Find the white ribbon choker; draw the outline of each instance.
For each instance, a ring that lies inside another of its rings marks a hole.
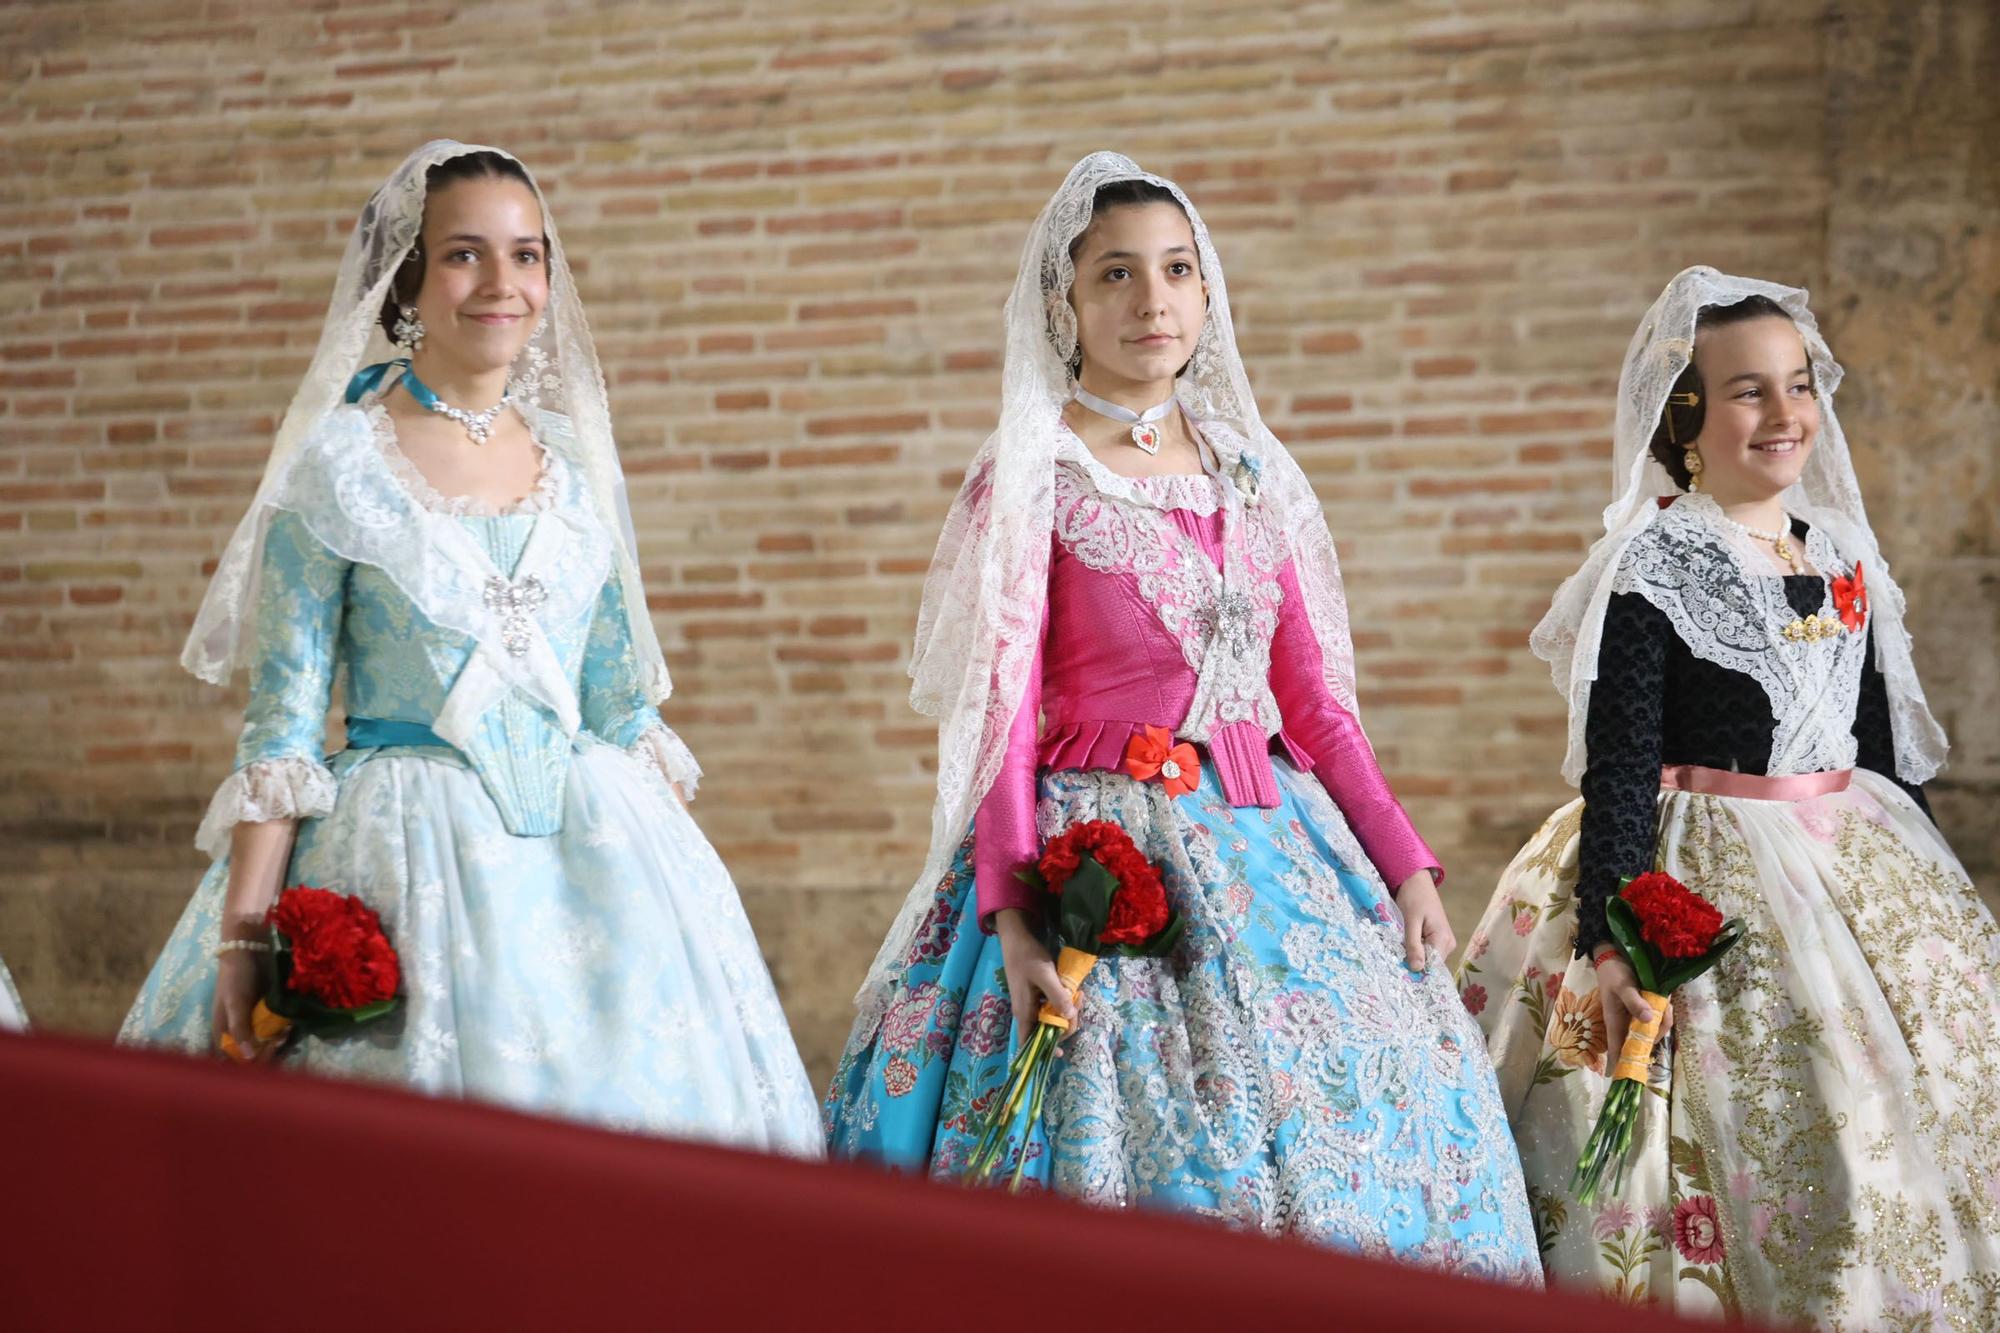
[[[1170,396],[1167,400],[1141,413],[1093,394],[1079,385],[1074,394],[1075,400],[1092,412],[1129,425],[1132,443],[1150,456],[1156,456],[1161,448],[1163,437],[1157,423],[1165,419],[1176,407],[1176,399]]]

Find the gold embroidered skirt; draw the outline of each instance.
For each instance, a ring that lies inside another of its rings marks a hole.
[[[1675,995],[1675,1028],[1657,1056],[1622,1188],[1586,1208],[1571,1197],[1570,1176],[1606,1093],[1604,1021],[1591,965],[1572,958],[1582,801],[1558,810],[1508,867],[1460,965],[1460,993],[1485,1032],[1521,1154],[1544,1265],[1551,1281],[1669,1305],[1684,1313],[1743,1314],[1840,1330],[2000,1327],[2000,930],[1936,829],[1904,792],[1863,769],[1846,789],[1797,801],[1660,792],[1661,866],[1747,924],[1744,940],[1712,971]]]

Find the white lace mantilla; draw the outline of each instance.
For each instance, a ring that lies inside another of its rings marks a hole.
[[[1066,550],[1091,569],[1102,573],[1131,575],[1153,613],[1178,642],[1185,662],[1198,674],[1197,690],[1178,735],[1201,742],[1223,726],[1250,720],[1274,736],[1281,726],[1280,712],[1269,685],[1270,655],[1283,593],[1276,575],[1277,547],[1267,538],[1248,540],[1250,530],[1265,528],[1260,519],[1222,501],[1222,488],[1210,477],[1174,479],[1209,482],[1209,494],[1227,509],[1224,518],[1225,569],[1220,571],[1198,544],[1167,519],[1163,508],[1131,487],[1124,499],[1104,493],[1093,470],[1068,459],[1057,465],[1054,488],[1055,534]]]
[[[1848,632],[1824,639],[1792,641],[1781,632],[1797,616],[1785,596],[1783,577],[1759,573],[1759,557],[1736,531],[1725,526],[1714,500],[1698,493],[1680,499],[1629,543],[1611,587],[1615,593],[1637,593],[1668,617],[1678,637],[1697,658],[1755,679],[1767,696],[1775,722],[1768,774],[1778,776],[1851,768],[1858,753],[1853,724],[1869,637],[1865,632]],[[1823,575],[1852,575],[1830,536],[1815,524],[1806,536],[1806,558]],[[1830,619],[1836,614],[1828,592],[1818,613]]]
[[[332,772],[321,762],[303,757],[253,761],[231,775],[218,788],[196,833],[195,847],[215,860],[229,854],[234,827],[239,823],[320,818],[333,811],[337,786]]]

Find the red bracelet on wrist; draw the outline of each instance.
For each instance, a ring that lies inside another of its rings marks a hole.
[[[1618,955],[1619,951],[1615,944],[1606,943],[1599,946],[1591,953],[1591,960],[1593,967],[1600,965],[1607,958]]]

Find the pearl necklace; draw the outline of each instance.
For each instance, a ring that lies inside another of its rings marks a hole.
[[[403,384],[415,401],[426,408],[458,422],[468,433],[473,444],[482,445],[488,442],[492,428],[499,414],[511,405],[513,397],[511,388],[504,392],[500,401],[488,409],[475,411],[450,406],[420,380],[406,362],[403,374]]]
[[[1157,424],[1168,416],[1176,405],[1176,399],[1171,396],[1165,401],[1141,413],[1105,399],[1087,391],[1079,385],[1074,396],[1076,401],[1092,412],[1129,425],[1132,443],[1150,456],[1157,456],[1162,445],[1162,436]]]
[[[1804,568],[1802,560],[1790,539],[1792,532],[1792,519],[1787,513],[1782,530],[1776,531],[1764,531],[1739,522],[1719,513],[1722,522],[1731,528],[1752,538],[1770,543],[1776,555],[1788,563],[1795,574],[1803,572]]]

